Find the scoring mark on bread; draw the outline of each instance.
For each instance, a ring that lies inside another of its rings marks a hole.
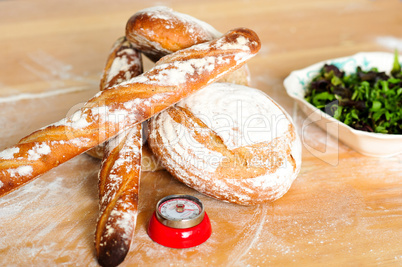
[[[226,146],[221,136],[210,128],[200,119],[195,116],[191,111],[184,107],[176,106],[166,110],[170,117],[177,123],[185,127],[190,135],[189,137],[195,140],[194,144],[201,144],[211,151],[217,152],[223,156],[221,161],[216,168],[216,176],[220,179],[240,179],[257,177],[269,173],[274,173],[288,160],[292,165],[295,170],[296,167],[295,160],[290,156],[291,150],[290,146],[295,139],[293,125],[289,124],[288,130],[286,134],[275,138],[268,142],[264,142],[243,146],[238,148],[230,149]],[[192,143],[191,140],[186,140],[190,145],[186,147],[187,152],[191,154]]]

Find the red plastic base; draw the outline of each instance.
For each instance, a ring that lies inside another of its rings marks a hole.
[[[193,227],[185,229],[178,229],[169,227],[164,225],[157,220],[155,213],[151,217],[148,227],[148,234],[152,240],[164,246],[174,248],[188,248],[193,247],[199,245],[203,243],[210,237],[212,232],[210,220],[205,212],[203,221],[199,224]]]

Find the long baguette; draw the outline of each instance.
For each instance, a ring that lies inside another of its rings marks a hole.
[[[133,45],[124,37],[119,37],[113,45],[112,50],[109,55],[102,76],[100,83],[100,92],[106,89],[127,81],[143,73],[143,66],[142,62],[141,53],[133,47]]]
[[[100,83],[100,91],[118,84],[139,75],[143,72],[142,53],[135,49],[131,43],[125,37],[121,37],[114,43],[107,59]],[[157,161],[154,157],[149,148],[146,145],[142,147],[142,162],[141,171],[154,171],[162,169],[163,167],[159,165]],[[91,156],[98,159],[103,159],[104,151],[104,144],[101,144],[87,151],[86,153]]]
[[[126,82],[112,87],[97,94],[91,99],[78,111],[71,116],[56,123],[35,132],[22,139],[19,143],[12,147],[0,152],[0,196],[4,195],[30,181],[39,175],[115,136],[120,133],[149,118],[196,91],[216,81],[223,75],[237,69],[258,52],[261,46],[260,40],[254,31],[244,28],[239,28],[230,31],[218,39],[191,47],[166,56],[159,60],[151,70]]]
[[[137,124],[131,129],[117,136],[107,143],[105,147],[104,158],[99,176],[100,215],[97,223],[95,235],[95,244],[96,254],[98,261],[101,266],[117,266],[124,260],[130,248],[135,229],[138,211],[138,204],[139,180],[141,172],[141,149],[142,147],[141,124]]]
[[[105,66],[100,82],[100,92],[108,88],[129,80],[143,73],[143,66],[141,54],[138,50],[136,50],[130,42],[124,37],[119,37],[113,45],[106,62]],[[104,143],[91,149],[86,152],[91,156],[97,158],[102,159],[103,157]]]
[[[122,262],[126,256],[130,248],[135,229],[138,210],[138,195],[141,170],[142,146],[142,124],[138,123],[131,129],[120,134],[101,145],[103,149],[103,159],[99,175],[99,205],[100,209],[95,234],[95,248],[98,261],[101,266],[116,266]],[[100,87],[101,91],[141,74],[143,69],[142,64],[141,53],[134,49],[132,45],[127,41],[124,36],[116,41],[106,63],[105,69],[101,80]]]

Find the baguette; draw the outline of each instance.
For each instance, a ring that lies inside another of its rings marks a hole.
[[[105,145],[104,157],[99,175],[99,187],[100,213],[96,227],[95,238],[95,247],[98,263],[102,266],[117,266],[124,260],[130,248],[135,229],[138,212],[138,198],[141,169],[141,153],[142,147],[141,124],[137,124],[131,129],[126,132],[121,134],[114,138]]]
[[[106,63],[100,82],[100,92],[108,88],[130,79],[139,75],[143,72],[143,67],[141,53],[133,47],[131,43],[124,37],[120,37],[113,45],[112,49],[107,59]],[[94,148],[87,151],[86,153],[91,156],[99,159],[103,159],[104,144],[100,144]]]
[[[138,195],[141,170],[142,148],[142,124],[140,123],[129,130],[114,137],[111,141],[107,141],[103,144],[96,147],[98,152],[102,148],[103,159],[99,175],[99,205],[100,209],[95,234],[95,248],[98,261],[101,266],[116,266],[122,262],[129,251],[134,233],[138,211]],[[137,76],[141,74],[143,69],[141,55],[123,36],[116,41],[108,58],[100,84],[101,91]]]
[[[125,37],[121,37],[115,42],[109,55],[100,82],[100,92],[108,88],[139,75],[143,72],[143,67],[141,53],[133,47],[133,46]],[[142,146],[142,158],[141,171],[154,171],[162,169],[153,155],[147,145]],[[104,153],[104,144],[101,144],[87,151],[86,153],[91,156],[98,159],[103,159]]]
[[[210,42],[199,44],[166,56],[159,60],[151,70],[126,82],[121,83],[97,94],[80,109],[71,116],[56,123],[41,129],[24,138],[14,146],[0,152],[0,197],[23,185],[40,175],[66,161],[104,142],[137,124],[142,122],[200,89],[214,82],[226,74],[239,68],[259,51],[261,44],[257,34],[251,30],[244,28],[239,28],[230,31],[221,37]]]

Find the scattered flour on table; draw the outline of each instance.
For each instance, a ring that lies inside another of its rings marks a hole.
[[[24,100],[31,99],[44,98],[58,95],[67,94],[69,93],[81,91],[88,90],[88,86],[76,86],[78,87],[73,87],[64,89],[54,90],[49,91],[40,93],[27,93],[14,95],[0,98],[0,103],[14,102]]]
[[[35,52],[27,55],[30,60],[21,62],[21,65],[27,70],[39,77],[44,81],[46,81],[55,89],[65,84],[65,81],[76,81],[88,83],[93,84],[98,84],[99,80],[90,79],[85,76],[85,73],[81,75],[75,74],[73,71],[73,66],[64,62],[43,50],[39,50]]]
[[[188,193],[199,197],[207,208],[206,211],[211,221],[213,231],[211,237],[204,243],[199,246],[180,250],[163,247],[150,240],[145,227],[136,228],[135,241],[131,249],[134,253],[128,254],[128,261],[133,264],[140,264],[146,262],[151,265],[163,262],[171,262],[172,266],[193,265],[197,265],[201,264],[216,266],[234,266],[238,263],[240,258],[248,258],[247,254],[250,248],[255,246],[259,241],[262,234],[263,226],[266,222],[266,215],[270,206],[250,206],[248,207],[227,203],[203,196],[190,189],[183,186],[184,191],[176,187],[182,193]]]
[[[14,263],[18,265],[57,265],[60,261],[74,265],[80,265],[86,261],[85,265],[96,266],[96,261],[93,255],[92,241],[97,211],[97,197],[96,190],[96,186],[89,186],[96,180],[92,180],[97,172],[99,163],[83,155],[75,158],[51,171],[21,188],[5,196],[0,199],[0,220],[2,224],[0,231],[0,251],[8,252],[0,258],[0,266],[7,266]]]

